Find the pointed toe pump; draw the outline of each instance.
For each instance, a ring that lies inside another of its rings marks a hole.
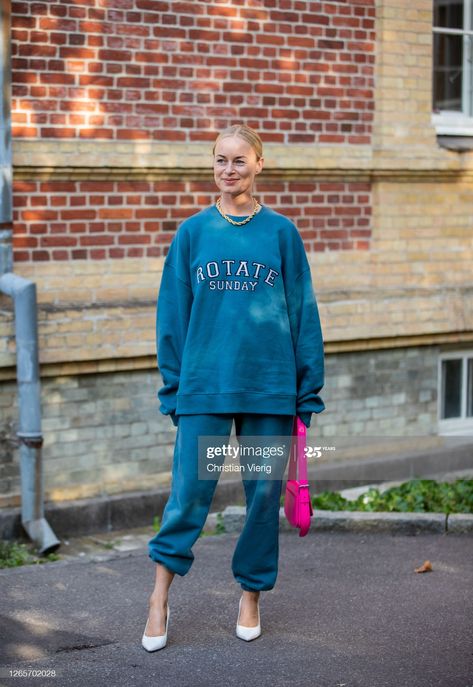
[[[164,648],[166,646],[168,633],[168,628],[170,613],[169,603],[167,606],[167,611],[165,633],[164,635],[154,636],[150,636],[146,635],[146,631],[149,623],[149,617],[142,637],[142,646],[146,651],[151,652]]]
[[[261,635],[260,611],[259,606],[259,599],[258,602],[258,624],[253,627],[247,627],[239,624],[241,609],[242,596],[239,602],[239,610],[236,628],[236,636],[246,641],[250,641],[256,638]]]

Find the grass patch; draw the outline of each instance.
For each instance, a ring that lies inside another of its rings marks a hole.
[[[381,493],[379,489],[371,487],[355,500],[349,500],[343,497],[339,492],[325,491],[312,497],[313,507],[317,509],[336,511],[340,510],[374,512],[402,512],[469,513],[473,513],[473,480],[459,479],[454,482],[440,482],[430,479],[413,479],[392,487]]]
[[[11,568],[24,565],[39,564],[60,560],[60,555],[53,553],[42,555],[37,553],[32,546],[15,540],[11,541],[0,540],[0,568]]]
[[[225,528],[223,515],[220,511],[216,516],[217,524],[216,522],[215,534],[222,534],[226,532],[226,528]]]
[[[161,525],[161,520],[160,516],[156,515],[155,515],[153,519],[152,527],[153,531],[157,533],[160,529]]]
[[[211,531],[206,531],[202,530],[199,536],[201,537],[208,536],[213,536],[225,533],[226,531],[224,524],[223,515],[220,511],[216,515],[216,523],[215,528]]]

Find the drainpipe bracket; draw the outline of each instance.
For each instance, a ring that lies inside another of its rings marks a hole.
[[[40,434],[34,433],[20,432],[22,431],[18,432],[17,431],[17,435],[19,442],[24,444],[29,447],[34,448],[40,448],[43,444],[43,436]]]

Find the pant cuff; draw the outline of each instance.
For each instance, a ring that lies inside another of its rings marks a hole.
[[[184,570],[180,570],[174,569],[169,565],[167,561],[155,556],[150,553],[149,552],[149,557],[153,562],[158,563],[166,567],[169,572],[183,576],[187,574],[188,570],[182,571]]]
[[[249,587],[246,585],[242,583],[241,586],[242,590],[251,592],[255,592],[268,591],[274,588],[273,587],[256,589],[254,588]]]

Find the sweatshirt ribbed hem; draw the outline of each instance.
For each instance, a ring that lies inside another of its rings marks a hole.
[[[207,394],[203,393],[177,394],[176,415],[199,414],[239,413],[246,412],[283,415],[296,415],[296,394],[269,394],[265,392],[236,392],[234,393],[223,393]]]

